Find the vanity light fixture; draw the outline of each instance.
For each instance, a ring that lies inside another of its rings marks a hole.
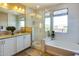
[[[19,6],[17,12],[23,13],[22,12],[22,8],[20,7]]]
[[[16,10],[19,8],[16,6],[15,5],[13,9]]]
[[[24,11],[24,8],[16,6],[15,5],[13,9],[18,12],[20,13],[24,13],[25,9]]]
[[[3,6],[7,7],[9,5],[7,3],[3,3]]]
[[[8,4],[6,3],[0,3],[0,7],[4,8],[8,8]]]
[[[0,3],[0,7],[3,8],[13,10],[19,13],[25,14],[24,13],[25,11],[23,7],[21,5],[20,7],[16,5],[14,6],[11,5],[6,3]]]
[[[22,10],[20,6],[18,9],[20,12]]]
[[[24,8],[21,8],[21,12],[24,13],[25,12]]]

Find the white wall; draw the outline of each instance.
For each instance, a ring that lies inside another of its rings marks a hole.
[[[58,5],[51,7],[51,10],[50,11],[52,11],[53,14],[54,10],[59,10],[59,9],[68,8],[69,11],[68,13],[68,32],[67,33],[56,33],[56,37],[55,37],[57,40],[67,40],[71,42],[79,42],[79,4],[58,4]],[[35,20],[36,23],[35,23],[35,31],[34,32],[35,33],[35,36],[34,37],[36,37],[36,39],[39,39],[42,38],[43,39],[44,38],[45,32],[44,32],[44,19],[39,20],[37,19]],[[39,23],[41,22],[43,26],[42,26],[42,29],[39,29]],[[28,27],[30,23],[29,23],[26,21],[28,23]],[[28,19],[29,20],[29,19]],[[30,22],[30,21],[29,21]],[[31,25],[32,25],[32,24]]]
[[[62,4],[55,6],[54,10],[60,10],[58,9],[68,8],[69,12],[68,13],[68,32],[66,33],[56,33],[56,37],[55,38],[59,40],[67,40],[71,42],[79,42],[79,4]]]

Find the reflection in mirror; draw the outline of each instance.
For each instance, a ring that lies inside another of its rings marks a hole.
[[[9,13],[8,14],[8,26],[12,26],[16,27],[16,15]]]
[[[10,26],[14,26],[16,29],[15,34],[19,29],[20,31],[22,27],[25,27],[25,15],[21,13],[15,11],[4,9],[6,8],[0,8],[0,34],[2,35],[3,32],[7,33],[5,32],[7,32],[6,27]]]
[[[24,27],[25,27],[25,17],[23,15],[19,15],[18,17],[17,15],[17,22],[16,20],[17,24],[17,29],[20,30]]]
[[[0,33],[2,31],[6,31],[6,28],[8,24],[7,20],[8,22],[8,17],[7,13],[1,12],[0,13]]]

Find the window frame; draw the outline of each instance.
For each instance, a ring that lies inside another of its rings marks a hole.
[[[44,14],[44,31],[47,32],[45,29],[46,29],[45,26],[45,18],[50,18],[50,28],[49,32],[51,32],[51,15],[50,11],[48,16],[45,15],[46,11]]]
[[[53,27],[54,23],[53,25],[54,21],[53,23],[54,19],[55,18],[53,17],[57,15],[54,15],[54,13],[56,11],[67,9],[67,13],[66,14],[62,14],[58,15],[57,16],[63,15],[67,15],[67,22],[68,20],[67,24],[67,32],[55,32],[58,33],[68,33],[69,29],[69,24],[68,26],[69,22],[68,19],[69,17],[68,18],[69,13],[69,9],[67,8],[62,8],[64,9],[59,9],[53,11],[52,14],[52,29],[53,31]]]
[[[48,31],[50,31],[51,30],[51,17],[45,17],[45,19],[47,18],[50,18],[50,29]],[[46,24],[45,24],[45,32],[48,32],[46,31]],[[46,21],[46,20],[45,20]]]

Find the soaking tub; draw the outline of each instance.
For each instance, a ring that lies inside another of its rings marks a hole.
[[[59,53],[58,55],[62,55],[62,54],[60,54],[60,53],[66,53],[67,52],[69,53],[69,52],[72,52],[73,55],[79,55],[79,44],[78,43],[74,43],[66,40],[51,40],[50,36],[49,38],[45,38],[44,40],[45,40],[45,45],[46,45],[46,52],[48,48],[50,50],[51,49],[51,52],[55,50],[58,51]],[[60,50],[61,52],[59,52]],[[56,49],[53,48],[56,48]],[[64,52],[63,51],[64,50]],[[51,48],[50,48],[51,47]],[[53,49],[54,49],[54,50]],[[59,50],[59,51],[58,50]]]

